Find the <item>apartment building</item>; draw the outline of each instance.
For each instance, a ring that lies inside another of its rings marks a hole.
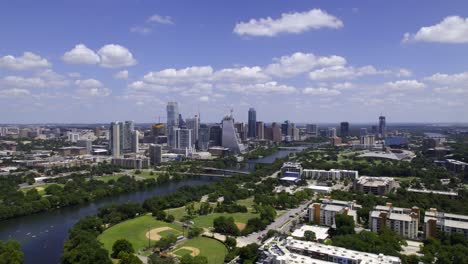
[[[406,208],[395,207],[390,203],[388,203],[384,206],[378,205],[369,214],[369,226],[372,232],[377,232],[381,230],[384,226],[405,238],[412,239],[418,239],[418,231],[419,223],[420,211],[418,207]]]
[[[314,222],[314,224],[335,227],[335,218],[336,214],[345,214],[351,216],[356,223],[357,219],[357,209],[362,207],[354,201],[346,201],[334,200],[329,197],[321,199],[321,203],[314,203],[308,207],[308,214],[309,220]]]
[[[436,236],[437,231],[442,231],[450,234],[454,234],[456,233],[461,234],[468,238],[468,216],[448,213],[440,212],[435,208],[430,208],[430,210],[425,212],[424,222],[424,226],[425,236],[427,238]]]

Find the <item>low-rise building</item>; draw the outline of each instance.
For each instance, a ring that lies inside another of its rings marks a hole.
[[[150,163],[149,159],[145,158],[133,157],[129,158],[113,158],[112,160],[112,164],[115,165],[119,166],[123,168],[132,169],[146,169],[150,167]]]
[[[330,228],[328,227],[319,226],[315,225],[303,225],[303,226],[293,231],[291,235],[292,237],[301,239],[304,238],[304,235],[306,231],[311,231],[315,233],[315,240],[318,241],[322,241],[328,238],[329,237],[329,233]]]
[[[347,178],[353,180],[358,179],[359,175],[358,171],[346,170],[332,169],[328,171],[324,170],[308,169],[304,169],[302,174],[304,178],[318,180],[341,180]]]
[[[466,171],[468,171],[468,163],[452,159],[447,159],[445,163],[445,167],[449,170],[453,172],[458,173]]]
[[[397,183],[393,178],[387,177],[378,177],[360,176],[354,183],[354,190],[362,192],[369,194],[380,195],[384,195],[390,192],[397,187]]]
[[[282,167],[281,170],[282,177],[283,176],[300,178],[302,174],[303,170],[301,165],[300,163],[290,162],[285,162]]]
[[[411,239],[418,239],[418,232],[420,212],[419,207],[407,208],[394,207],[391,203],[388,203],[384,206],[379,205],[375,207],[373,211],[369,212],[369,224],[370,230],[374,232],[378,232],[384,227],[385,227],[393,231],[403,237]]]
[[[458,233],[463,235],[468,238],[468,216],[448,213],[440,212],[435,208],[430,208],[430,210],[425,212],[424,223],[424,229],[426,238],[432,237],[436,236],[437,231],[441,231],[452,234]]]
[[[298,240],[291,237],[284,239],[274,237],[267,240],[260,249],[262,250],[262,258],[256,263],[265,264],[284,264],[295,263],[320,264],[335,263],[358,264],[400,264],[401,262],[400,258],[381,254],[375,254],[351,250],[345,248],[326,245],[314,242]]]
[[[320,199],[321,203],[314,203],[308,207],[308,216],[310,221],[317,225],[323,225],[332,227],[336,227],[335,222],[335,218],[336,214],[345,214],[351,216],[356,223],[357,219],[357,209],[362,207],[354,201],[346,201],[334,200],[329,197],[324,197],[326,198]]]

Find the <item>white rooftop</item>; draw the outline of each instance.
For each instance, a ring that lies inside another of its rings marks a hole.
[[[324,239],[328,238],[328,232],[330,228],[326,227],[319,226],[313,225],[314,226],[308,225],[303,225],[302,227],[295,230],[292,234],[293,237],[303,238],[304,236],[305,231],[311,231],[315,233],[317,241],[318,240],[326,240]]]

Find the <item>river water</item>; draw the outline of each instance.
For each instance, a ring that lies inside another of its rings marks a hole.
[[[68,236],[68,230],[79,220],[87,216],[93,215],[97,213],[100,207],[113,203],[123,203],[129,201],[141,203],[148,198],[172,193],[182,186],[195,186],[216,182],[214,178],[201,177],[198,179],[189,179],[178,182],[172,182],[154,187],[148,190],[117,196],[105,198],[95,202],[78,206],[66,207],[51,211],[12,219],[0,222],[0,240],[15,239],[21,243],[21,250],[24,252],[25,258],[24,264],[49,264],[59,263],[64,243]]]

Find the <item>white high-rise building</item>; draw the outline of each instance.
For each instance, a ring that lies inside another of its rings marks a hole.
[[[119,157],[123,155],[121,154],[135,152],[138,148],[138,140],[139,139],[135,138],[135,133],[133,121],[117,122],[111,122],[109,133],[110,132],[110,146],[111,154],[115,157]]]
[[[234,126],[234,120],[232,116],[232,112],[231,110],[231,114],[224,117],[222,123],[222,146],[227,148],[231,151],[230,152],[234,154],[243,153],[245,152],[245,147],[241,142],[240,138]]]
[[[131,146],[132,148],[132,152],[137,153],[139,152],[139,131],[135,130],[136,131],[132,131],[132,142]]]
[[[192,130],[190,129],[183,129],[178,128],[174,129],[175,142],[175,146],[173,146],[177,149],[191,149],[193,148],[192,139]]]

